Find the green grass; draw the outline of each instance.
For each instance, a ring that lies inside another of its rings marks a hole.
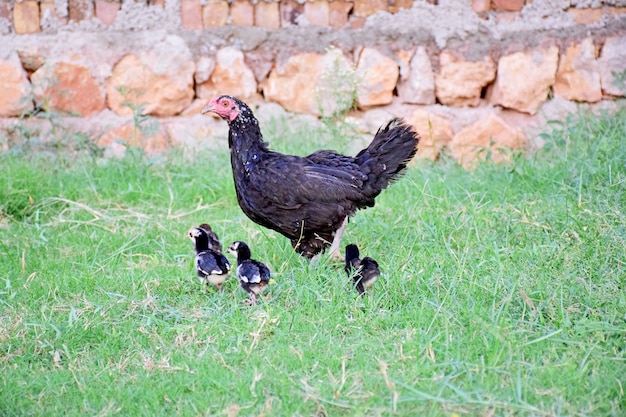
[[[516,158],[511,166],[482,165],[468,173],[449,161],[413,165],[405,177],[380,195],[374,208],[359,212],[351,222],[343,243],[355,242],[380,263],[384,273],[364,299],[358,297],[341,268],[324,259],[314,267],[295,254],[284,237],[253,225],[237,207],[226,150],[200,155],[194,163],[172,154],[167,160],[151,161],[134,151],[121,161],[6,152],[0,156],[0,384],[0,416],[167,415],[262,415],[537,416],[623,416],[626,412],[626,114],[583,116],[555,126],[545,137],[548,147],[530,158]],[[202,291],[193,271],[191,242],[184,236],[189,226],[209,221],[225,244],[241,239],[250,243],[254,257],[268,263],[277,282],[270,287],[269,298],[253,308],[244,304],[245,295],[231,276],[223,294]],[[330,146],[324,131],[301,131],[300,153]],[[266,138],[280,151],[295,146],[272,136],[271,128]]]

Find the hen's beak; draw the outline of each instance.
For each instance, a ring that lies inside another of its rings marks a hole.
[[[210,102],[202,108],[201,113],[204,114],[215,111],[214,106],[214,102],[212,101]]]

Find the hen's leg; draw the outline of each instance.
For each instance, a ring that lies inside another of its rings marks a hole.
[[[334,237],[329,250],[329,258],[337,260],[341,260],[341,255],[339,250],[341,242],[341,238],[348,224],[348,216],[346,216],[343,221],[342,225],[339,228],[335,233]]]

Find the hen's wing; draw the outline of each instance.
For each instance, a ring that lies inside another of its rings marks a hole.
[[[254,175],[251,176],[251,183],[261,191],[262,195],[284,209],[297,209],[303,204],[312,203],[330,203],[361,199],[362,195],[360,188],[367,177],[359,171],[359,167],[349,158],[330,151],[319,151],[305,158],[274,153],[256,166]]]

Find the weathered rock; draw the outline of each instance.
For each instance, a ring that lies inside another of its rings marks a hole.
[[[523,149],[525,145],[525,138],[521,130],[513,129],[495,114],[492,113],[484,118],[479,120],[473,124],[464,128],[457,133],[449,144],[449,148],[454,159],[465,168],[468,169],[475,167],[478,161],[488,160],[497,163],[505,163],[510,161],[511,151]]]
[[[108,106],[116,113],[122,115],[131,115],[135,110],[141,113],[165,117],[177,114],[189,106],[194,96],[193,81],[195,66],[191,53],[184,41],[180,37],[171,35],[151,49],[135,55],[127,55],[114,66],[113,72],[107,83],[107,98]]]
[[[491,93],[490,99],[492,103],[531,114],[535,114],[543,102],[547,99],[550,88],[555,80],[558,58],[558,47],[552,46],[550,47],[514,53],[501,57],[498,63],[498,74]]]
[[[227,47],[219,50],[216,56],[215,68],[206,82],[197,85],[197,97],[209,99],[217,95],[225,92],[238,97],[245,101],[255,95],[257,91],[257,84],[254,74],[244,61],[244,54],[239,50],[232,47]]]
[[[213,73],[216,63],[214,58],[205,56],[201,56],[196,64],[196,71],[194,75],[194,79],[196,84],[201,84],[209,80],[212,73]]]
[[[409,72],[407,78],[399,82],[397,89],[399,96],[403,103],[422,104],[435,104],[435,88],[434,77],[429,57],[425,47],[419,46],[416,51],[410,62]]]
[[[489,11],[491,7],[491,0],[472,0],[472,10],[477,13],[481,13]]]
[[[437,159],[442,148],[448,144],[454,136],[452,127],[448,119],[422,109],[417,109],[406,119],[409,124],[412,125],[420,137],[417,156],[420,158],[425,158],[433,160]]]
[[[98,146],[105,148],[105,152],[110,156],[123,157],[127,148],[132,147],[140,148],[150,155],[156,155],[161,154],[169,148],[169,140],[164,128],[158,119],[148,119],[138,126],[132,122],[128,122],[105,132],[96,142]]]
[[[343,56],[342,52],[336,49],[331,49],[325,54],[308,53],[291,56],[286,62],[278,62],[263,85],[264,95],[267,100],[277,102],[289,111],[295,112],[329,116],[339,111],[344,111],[352,107],[355,88],[354,70],[350,62]]]
[[[612,37],[607,39],[602,49],[600,57],[598,61],[600,72],[602,89],[604,93],[616,96],[626,96],[626,37],[621,37]]]
[[[16,34],[22,34],[33,33],[41,31],[39,15],[39,3],[35,0],[25,0],[21,2],[15,2],[13,6],[13,22]]]
[[[602,95],[600,81],[600,74],[596,57],[596,51],[592,38],[587,38],[580,43],[570,45],[561,55],[553,89],[555,94],[569,100],[592,102],[596,102],[602,99]]]
[[[358,84],[357,93],[357,104],[362,108],[391,103],[395,86],[399,77],[399,68],[395,61],[373,48],[366,47],[361,52],[358,62],[356,72],[356,76]]]
[[[304,14],[304,5],[295,0],[284,0],[279,3],[281,26],[284,27],[296,24],[300,17],[300,16]]]
[[[495,77],[495,65],[491,57],[485,56],[482,61],[466,61],[456,57],[452,52],[445,50],[440,55],[440,72],[435,75],[435,93],[437,97],[442,104],[458,107],[465,106],[477,106],[480,101],[482,89],[492,81]]]
[[[38,105],[48,111],[62,112],[84,117],[100,112],[105,109],[105,98],[90,69],[78,63],[60,61],[55,63],[44,65],[31,75],[31,81],[33,85],[33,92]]]
[[[33,104],[31,96],[30,98],[31,86],[26,73],[22,67],[20,60],[16,52],[12,52],[6,59],[0,59],[0,91],[3,91],[0,95],[0,117],[14,117],[18,116],[24,112],[33,109]]]

